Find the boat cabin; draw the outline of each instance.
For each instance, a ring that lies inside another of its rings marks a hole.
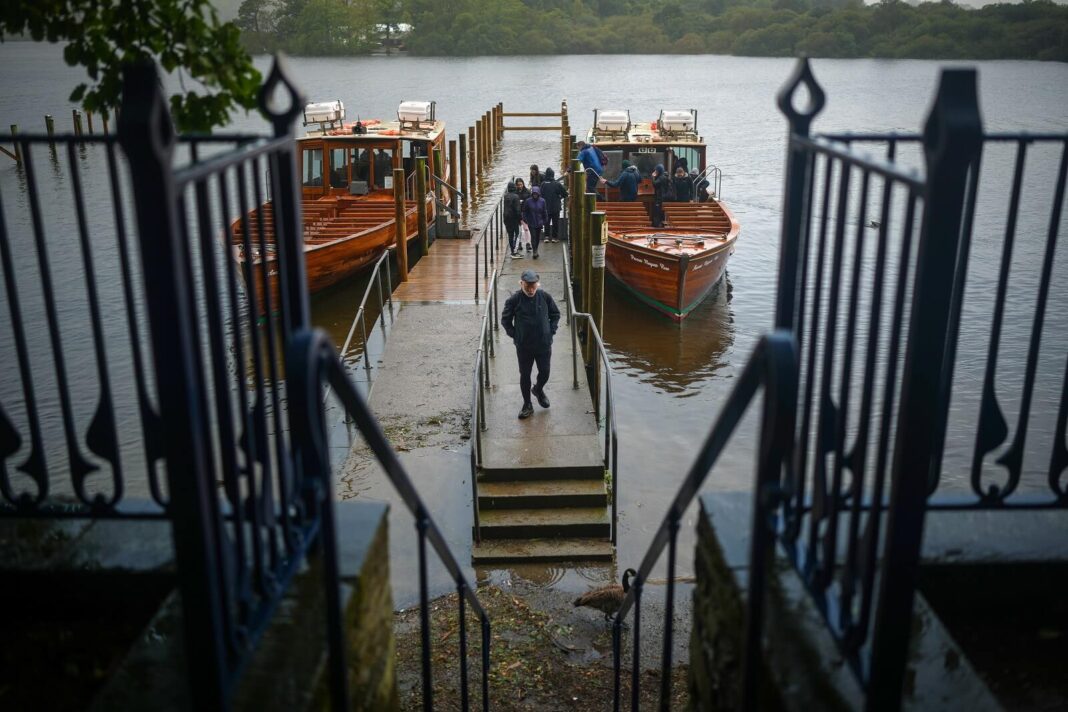
[[[414,174],[417,157],[426,157],[432,173],[447,181],[448,173],[444,145],[444,123],[435,119],[433,102],[402,101],[395,121],[364,119],[353,122],[344,122],[344,107],[340,101],[309,104],[304,111],[304,127],[315,125],[304,137],[297,139],[303,196],[306,200],[332,196],[370,196],[393,197],[393,169],[403,167],[407,182],[413,187],[407,193],[414,193]]]
[[[595,110],[594,124],[586,139],[588,143],[594,144],[604,152],[608,160],[602,177],[615,180],[621,172],[623,160],[627,160],[638,169],[640,178],[638,190],[640,200],[653,194],[652,173],[657,165],[663,165],[669,176],[673,176],[676,168],[681,164],[688,173],[695,168],[703,180],[707,172],[706,145],[696,130],[697,110],[663,110],[654,122],[631,122],[629,110]],[[601,191],[610,202],[619,200],[618,188],[602,187]]]

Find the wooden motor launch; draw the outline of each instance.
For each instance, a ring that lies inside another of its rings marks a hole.
[[[642,302],[680,323],[712,290],[724,274],[728,259],[733,253],[740,226],[720,199],[719,170],[706,162],[706,144],[696,131],[696,111],[662,111],[657,121],[633,124],[628,111],[598,111],[586,141],[603,151],[608,159],[603,177],[613,180],[619,177],[624,159],[637,169],[639,176],[637,201],[621,202],[618,188],[600,186],[596,209],[606,212],[608,236],[605,258],[607,272]],[[654,228],[652,217],[653,196],[652,173],[656,165],[664,165],[669,178],[681,164],[686,170],[697,169],[697,177],[686,176],[691,184],[691,200],[684,202],[664,202],[664,225]],[[702,200],[697,193],[704,183],[709,194]]]
[[[396,223],[394,169],[403,169],[406,180],[404,192],[405,237],[409,244],[419,236],[417,200],[425,200],[427,232],[432,236],[437,206],[432,178],[427,178],[427,195],[416,196],[416,159],[425,157],[430,173],[449,183],[450,169],[444,148],[444,122],[436,120],[434,102],[402,101],[396,122],[367,119],[345,122],[342,101],[310,103],[304,111],[304,127],[310,127],[306,136],[296,139],[302,197],[302,228],[308,288],[311,294],[340,283],[374,264],[383,252],[396,244]],[[257,233],[257,220],[263,219],[265,244],[252,244],[252,255],[244,254],[243,217],[233,221],[230,235],[239,264],[251,257],[255,266],[265,264],[272,309],[279,309],[275,247],[275,231],[272,200],[248,213],[250,232]],[[261,310],[265,307],[261,277],[257,277],[255,291]],[[448,201],[447,188],[441,187],[443,202]]]

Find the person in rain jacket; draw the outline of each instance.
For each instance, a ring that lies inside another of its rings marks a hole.
[[[531,395],[536,397],[541,407],[548,408],[550,403],[544,392],[544,388],[549,379],[552,341],[557,329],[560,318],[560,312],[552,297],[539,287],[540,277],[535,271],[527,269],[521,274],[520,288],[506,300],[501,315],[501,324],[516,347],[520,376],[520,388],[524,403],[517,418],[526,419],[533,414]],[[538,367],[538,375],[535,385],[531,387],[531,372],[535,361]]]
[[[541,190],[539,186],[534,186],[530,197],[522,205],[522,219],[530,231],[534,259],[539,259],[539,246],[543,229],[548,221],[548,214],[546,201],[541,197]]]
[[[632,202],[637,200],[638,190],[638,185],[640,177],[637,167],[633,166],[627,159],[622,162],[622,169],[618,177],[614,180],[607,180],[602,178],[602,182],[613,188],[618,188],[620,193],[620,200],[626,202]]]
[[[654,191],[654,197],[652,209],[652,225],[657,228],[662,227],[664,222],[664,215],[663,202],[671,200],[673,195],[671,179],[667,176],[665,168],[662,164],[658,164],[655,168],[652,175],[652,179]]]
[[[549,167],[545,169],[544,180],[541,185],[541,194],[547,205],[548,221],[545,230],[545,236],[546,242],[558,242],[560,238],[559,231],[559,222],[563,199],[568,198],[568,192],[560,182],[556,181],[553,169]]]
[[[673,181],[676,202],[689,202],[692,197],[693,184],[690,179],[684,167],[680,165],[676,169]]]
[[[604,153],[598,148],[583,141],[576,142],[580,150],[577,157],[586,171],[586,192],[595,192],[597,185],[607,163],[607,158]]]
[[[521,202],[514,181],[509,181],[503,201],[503,220],[507,232],[511,256],[515,258],[522,255],[517,249],[519,246],[519,227],[521,219]]]

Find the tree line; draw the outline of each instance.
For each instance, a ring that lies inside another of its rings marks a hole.
[[[411,54],[438,56],[581,54],[691,54],[706,53],[751,56],[782,56],[971,59],[1028,59],[1068,61],[1068,7],[1048,0],[1028,0],[1015,4],[993,4],[973,10],[946,0],[913,4],[895,0],[866,5],[860,0],[668,0],[652,3],[641,0],[243,0],[237,22],[246,48],[255,53],[280,49],[294,54],[352,55],[372,52],[404,23],[412,26],[403,43]]]

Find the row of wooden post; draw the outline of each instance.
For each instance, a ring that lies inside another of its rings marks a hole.
[[[91,135],[95,133],[92,112],[86,111],[84,115],[87,131],[83,130],[83,113],[77,109],[72,109],[72,122],[74,134],[80,136],[87,134]],[[0,147],[0,151],[14,159],[20,165],[22,161],[21,151],[18,142],[18,138],[20,131],[18,124],[10,124],[10,130],[13,146],[13,152]],[[49,137],[53,137],[55,133],[55,118],[47,113],[44,117],[46,132]],[[108,116],[102,116],[102,128],[105,135],[109,133]]]
[[[606,214],[596,209],[597,193],[586,191],[585,174],[582,164],[575,155],[573,136],[566,146],[570,167],[569,218],[569,246],[571,258],[573,287],[578,310],[589,313],[599,333],[603,335],[603,311],[605,276],[605,261],[607,245]],[[599,398],[601,377],[601,365],[597,363],[599,356],[593,335],[587,332],[583,347],[583,359],[591,374],[591,388],[595,401]]]
[[[496,151],[503,136],[503,103],[498,103],[476,120],[475,124],[467,129],[466,134],[462,132],[458,135],[458,152],[457,142],[449,141],[450,159],[459,176],[459,188],[465,202],[470,200],[473,192],[478,188],[479,182],[488,166],[490,156]]]

